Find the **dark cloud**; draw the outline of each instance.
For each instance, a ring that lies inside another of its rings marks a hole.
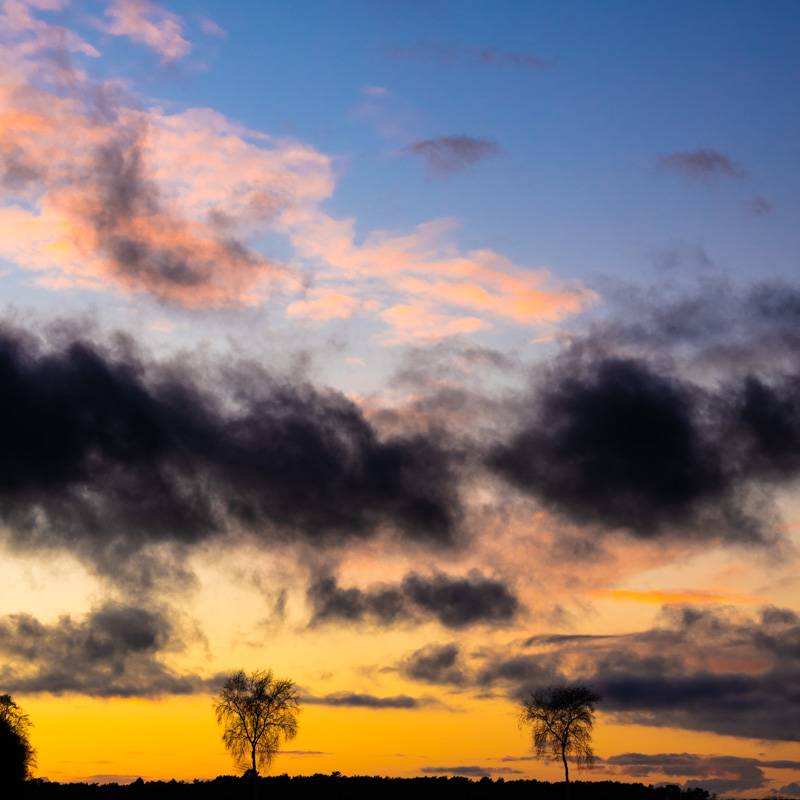
[[[442,65],[461,64],[472,66],[513,67],[528,69],[542,69],[549,66],[549,62],[539,56],[505,50],[495,47],[476,48],[467,46],[438,43],[423,43],[409,47],[391,47],[383,49],[383,53],[387,58],[406,60],[424,64],[438,64]]]
[[[779,790],[780,793],[794,797],[800,797],[800,781],[795,781],[781,787]]]
[[[456,578],[437,572],[427,577],[411,572],[397,585],[380,585],[364,590],[354,588],[342,589],[334,577],[327,576],[319,579],[309,588],[307,596],[313,610],[312,625],[330,621],[358,622],[370,621],[388,624],[396,622],[434,618],[447,627],[461,628],[477,624],[503,625],[512,622],[520,607],[519,602],[503,583],[484,577],[479,571],[472,571],[466,578]]]
[[[580,524],[597,524],[647,538],[668,534],[749,542],[768,542],[778,538],[777,513],[770,502],[769,491],[800,477],[800,379],[793,374],[758,377],[750,373],[711,387],[676,377],[669,362],[610,353],[608,341],[576,341],[541,377],[516,433],[491,451],[486,463],[501,476],[554,511]],[[793,319],[798,313],[791,296],[778,299],[773,291],[754,292],[749,302],[774,308],[774,315]]]
[[[800,769],[800,761],[769,761],[725,755],[698,755],[686,753],[645,754],[635,753],[625,753],[601,760],[606,764],[619,767],[622,774],[637,778],[647,778],[654,774],[662,774],[674,778],[690,778],[685,782],[684,787],[700,785],[709,791],[720,792],[740,791],[765,788],[767,781],[762,768]]]
[[[302,695],[302,702],[310,704],[378,709],[417,709],[430,703],[405,695],[400,695],[385,697],[379,697],[369,694],[349,692],[338,692],[319,697],[312,695]]]
[[[736,518],[736,511],[718,452],[707,438],[694,411],[698,401],[694,387],[657,373],[641,362],[610,357],[593,360],[586,364],[564,361],[556,367],[534,405],[531,421],[506,444],[497,447],[488,459],[491,467],[519,488],[538,497],[547,506],[580,523],[599,523],[609,527],[626,529],[639,536],[650,537],[675,528],[690,528],[708,522],[707,513],[727,503],[727,513]],[[740,538],[758,538],[753,526],[743,525],[738,530]]]
[[[50,693],[56,695],[75,693],[97,697],[148,697],[208,691],[214,682],[192,675],[178,675],[158,658],[165,651],[179,646],[173,626],[163,611],[134,606],[119,605],[109,602],[78,619],[65,614],[52,624],[44,624],[29,614],[19,613],[0,617],[0,652],[5,663],[0,672],[0,680],[9,692],[24,694]]]
[[[601,709],[627,723],[681,728],[769,740],[800,741],[796,721],[800,706],[800,617],[790,610],[764,606],[756,616],[747,617],[727,609],[701,609],[689,606],[664,606],[659,626],[639,633],[593,637],[534,637],[520,647],[480,650],[468,657],[455,645],[432,645],[403,658],[396,667],[405,678],[424,683],[434,683],[482,692],[494,688],[503,689],[515,702],[530,689],[573,678],[574,664],[580,665],[579,677],[603,697]]]
[[[408,147],[405,152],[423,157],[426,165],[426,172],[430,175],[440,177],[446,177],[466,169],[476,163],[500,152],[499,148],[494,142],[465,135],[454,135],[452,136],[441,136],[416,142]]]
[[[674,152],[667,154],[658,154],[658,161],[660,167],[692,179],[708,180],[719,176],[726,177],[742,177],[744,173],[741,169],[737,167],[729,157],[711,148],[706,148],[691,152]]]
[[[11,541],[19,548],[67,547],[87,554],[106,574],[121,574],[137,560],[128,558],[152,545],[190,545],[216,535],[244,530],[272,540],[292,538],[327,543],[371,535],[380,528],[392,528],[411,541],[452,544],[459,514],[452,471],[446,453],[431,435],[380,440],[359,409],[339,393],[271,377],[252,364],[223,368],[213,380],[207,372],[194,375],[187,365],[150,364],[127,343],[102,347],[79,337],[48,348],[35,339],[8,328],[0,330],[0,424],[4,445],[0,458],[0,516],[9,528]]]

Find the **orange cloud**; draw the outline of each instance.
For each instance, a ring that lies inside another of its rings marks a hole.
[[[762,598],[749,595],[720,593],[698,590],[668,591],[653,590],[649,591],[642,591],[611,589],[604,589],[591,592],[594,597],[607,597],[619,602],[634,602],[657,605],[676,604],[709,604],[714,603],[737,604],[758,604],[767,602]]]
[[[347,280],[350,292],[366,295],[383,306],[380,317],[391,326],[384,339],[393,343],[413,338],[429,340],[491,328],[497,321],[531,325],[557,321],[581,310],[596,299],[596,295],[581,284],[556,282],[547,271],[521,268],[495,252],[484,250],[461,254],[450,240],[456,222],[450,218],[419,225],[411,235],[393,237],[381,232],[372,233],[361,245],[355,243],[354,220],[336,221],[316,211],[303,208],[287,213],[283,220],[299,254],[319,264],[319,281],[333,290]]]

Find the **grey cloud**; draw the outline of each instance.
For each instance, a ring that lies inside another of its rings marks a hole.
[[[463,766],[445,767],[422,767],[421,772],[425,774],[450,774],[467,777],[491,777],[491,770],[484,767],[472,765],[461,765]]]
[[[424,774],[448,774],[457,776],[478,778],[483,777],[490,777],[493,775],[513,775],[524,774],[523,771],[508,767],[495,767],[493,766],[485,767],[473,765],[461,765],[463,766],[445,767],[425,767],[420,770]]]
[[[800,741],[796,721],[800,706],[800,618],[789,610],[764,607],[756,616],[745,616],[726,609],[702,609],[686,606],[669,606],[662,609],[659,626],[641,632],[614,636],[540,640],[534,636],[527,646],[478,651],[467,658],[456,645],[432,646],[408,655],[397,667],[406,679],[480,691],[497,687],[517,701],[528,689],[578,677],[603,697],[602,709],[628,723],[709,731],[721,734],[785,741]],[[760,671],[736,669],[741,662],[766,664]],[[722,661],[730,666],[724,673],[715,668]],[[574,677],[570,665],[580,664],[580,674]]]
[[[116,604],[108,602],[79,619],[65,614],[52,624],[44,624],[26,612],[0,617],[0,650],[6,663],[0,671],[0,680],[9,691],[24,694],[48,693],[56,695],[75,693],[98,697],[146,697],[207,691],[214,682],[194,675],[180,675],[165,665],[158,657],[166,650],[180,646],[172,624],[162,610]]]
[[[654,287],[644,290],[637,287],[607,287],[605,293],[613,307],[614,318],[594,326],[590,339],[597,347],[625,348],[629,351],[668,353],[675,362],[722,379],[751,374],[768,377],[795,372],[800,361],[800,292],[796,286],[783,282],[759,283],[741,289],[720,278],[705,278],[690,286]]]
[[[454,642],[446,645],[431,644],[411,653],[403,659],[399,666],[399,670],[403,676],[411,680],[427,683],[460,686],[466,685],[468,678],[465,664],[461,656],[459,648]]]
[[[625,753],[604,759],[603,763],[620,767],[623,774],[638,778],[646,778],[656,773],[676,778],[689,778],[683,786],[694,786],[700,784],[709,791],[722,792],[751,790],[763,788],[768,783],[762,768],[800,769],[800,761],[770,761],[726,755],[700,755],[685,753],[644,754],[636,753]]]
[[[426,170],[429,175],[440,177],[446,177],[466,169],[482,160],[499,153],[499,147],[492,141],[465,135],[455,135],[451,136],[439,136],[435,138],[418,141],[406,148],[406,153],[423,157],[426,165]]]
[[[429,703],[407,695],[400,695],[384,697],[378,697],[370,694],[350,692],[343,692],[331,693],[320,697],[312,695],[302,695],[302,703],[340,707],[353,707],[377,709],[416,709]]]
[[[706,180],[720,176],[727,177],[740,177],[744,174],[742,170],[736,166],[729,157],[711,148],[705,148],[690,152],[675,152],[657,155],[660,167],[692,179]]]
[[[457,578],[436,572],[427,577],[411,572],[397,585],[378,585],[364,590],[356,588],[342,589],[334,577],[328,576],[319,579],[310,586],[307,596],[313,610],[311,625],[334,621],[343,622],[376,622],[387,624],[434,618],[446,627],[461,628],[478,624],[504,625],[513,621],[520,608],[519,601],[502,582],[486,578],[479,571],[471,571],[467,577]]]

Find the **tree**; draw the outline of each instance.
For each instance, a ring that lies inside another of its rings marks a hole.
[[[5,785],[21,783],[31,777],[31,771],[36,764],[35,751],[30,743],[29,734],[32,724],[29,717],[13,700],[10,695],[0,695],[0,779]]]
[[[238,767],[257,776],[259,767],[269,768],[282,743],[293,739],[298,732],[299,698],[295,683],[287,678],[276,678],[271,670],[256,670],[248,675],[241,670],[228,676],[214,704],[217,721],[225,729],[222,738],[226,747],[231,753]]]
[[[569,775],[568,760],[572,760],[578,768],[591,768],[595,760],[591,739],[596,707],[602,698],[585,684],[568,685],[559,683],[529,692],[528,697],[521,699],[519,720],[522,727],[531,727],[532,747],[537,758],[550,762],[560,758],[564,764],[566,797],[569,798]]]

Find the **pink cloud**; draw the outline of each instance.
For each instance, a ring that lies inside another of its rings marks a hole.
[[[143,44],[160,54],[165,62],[180,60],[190,52],[192,46],[183,36],[183,22],[181,18],[149,0],[114,0],[105,13],[112,20],[105,28],[108,33],[119,36],[125,36],[138,43]]]
[[[300,316],[315,320],[327,321],[333,319],[345,319],[351,316],[360,303],[354,298],[340,293],[325,293],[313,299],[296,301],[290,304],[286,310],[287,316]]]
[[[0,177],[7,201],[0,208],[0,255],[39,274],[38,283],[53,289],[81,288],[152,296],[155,300],[194,309],[272,302],[283,306],[288,317],[327,321],[359,314],[371,316],[386,325],[383,342],[432,341],[446,337],[490,331],[500,323],[547,328],[591,303],[596,296],[581,284],[557,282],[547,271],[520,266],[487,249],[463,253],[454,242],[455,220],[445,219],[424,223],[405,235],[376,231],[357,243],[354,219],[333,219],[320,206],[334,191],[332,159],[293,138],[275,138],[234,123],[211,109],[191,109],[177,114],[133,107],[118,86],[93,83],[80,72],[70,73],[71,96],[57,95],[34,86],[33,76],[51,64],[42,52],[28,49],[32,40],[51,35],[19,0],[7,0],[1,10],[14,22],[0,36],[11,45],[0,51],[6,69],[0,87]],[[185,52],[179,20],[146,0],[117,1],[110,8],[115,33],[145,39],[168,59]],[[285,237],[292,248],[291,268],[264,255],[265,235]],[[306,292],[293,270],[313,271],[314,291]]]
[[[112,288],[133,293],[146,292],[163,301],[193,308],[262,303],[266,289],[288,279],[288,272],[246,243],[286,208],[297,202],[316,202],[331,190],[328,159],[294,142],[274,142],[266,137],[250,141],[247,133],[212,112],[196,111],[172,116],[117,107],[108,122],[77,100],[60,98],[25,85],[0,88],[0,148],[2,181],[16,201],[0,209],[1,253],[21,265],[43,272],[40,283],[50,287]]]
[[[456,224],[453,219],[443,219],[418,226],[413,233],[405,236],[391,236],[382,232],[372,233],[360,246],[354,242],[354,224],[352,220],[336,221],[317,211],[303,207],[290,210],[284,218],[294,246],[303,257],[317,264],[320,286],[366,298],[377,304],[381,319],[390,326],[384,340],[393,343],[414,338],[429,340],[490,329],[498,322],[532,325],[555,322],[580,311],[596,299],[596,295],[581,284],[557,282],[547,271],[522,268],[488,249],[461,254],[450,239]]]

